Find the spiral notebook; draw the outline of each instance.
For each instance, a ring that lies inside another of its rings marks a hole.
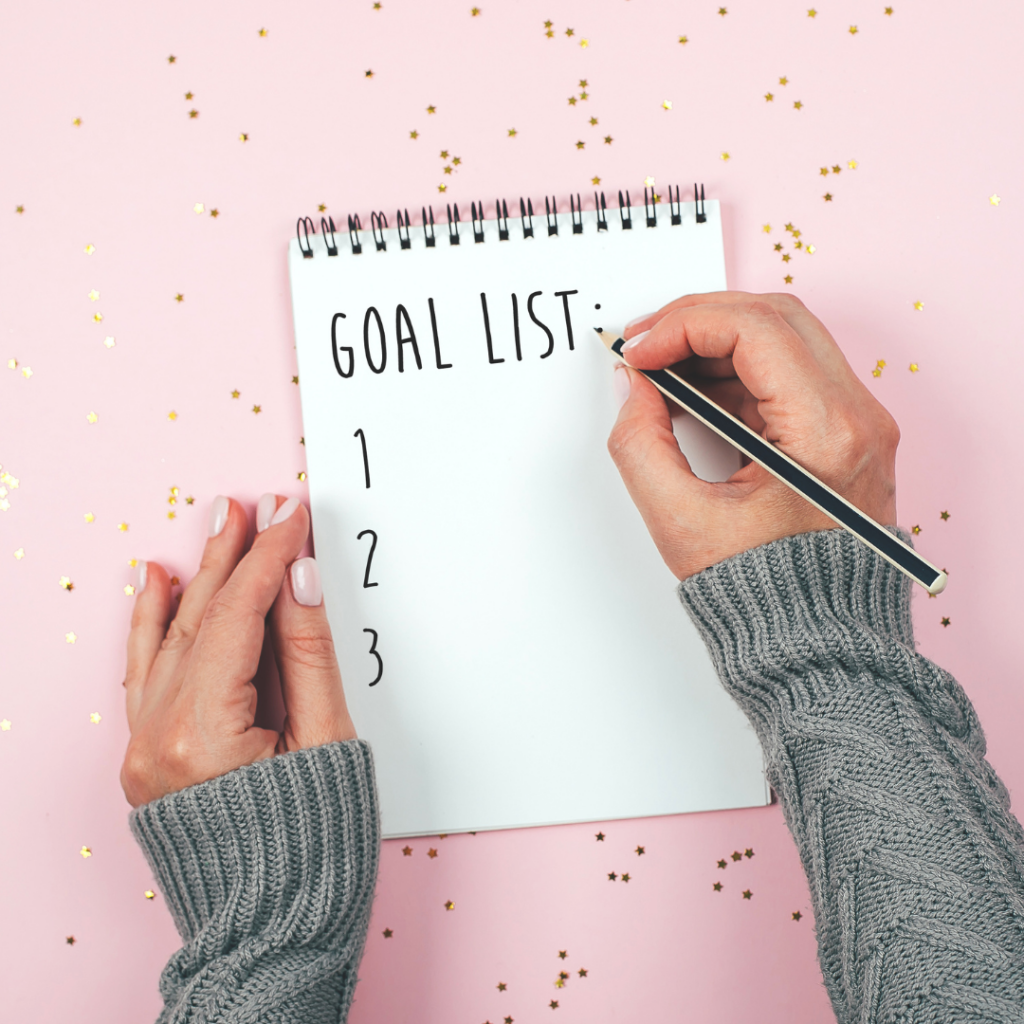
[[[678,188],[667,203],[645,192],[644,208],[595,196],[594,207],[545,199],[543,215],[528,201],[491,207],[423,209],[418,219],[372,213],[367,231],[354,216],[341,231],[329,220],[300,220],[289,260],[315,550],[353,719],[374,748],[384,835],[399,836],[614,819],[760,805],[769,801],[758,743],[748,723],[720,686],[701,641],[674,594],[675,579],[663,563],[607,452],[606,441],[617,412],[612,390],[613,363],[592,328],[621,331],[628,320],[685,293],[726,287],[719,203],[680,201]],[[696,473],[722,480],[738,467],[737,454],[697,422],[681,418],[675,429]]]

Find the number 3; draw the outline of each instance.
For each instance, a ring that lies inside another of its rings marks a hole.
[[[378,671],[374,680],[368,684],[372,687],[376,685],[382,677],[383,669],[383,662],[380,654],[376,649],[378,635],[376,630],[369,628],[364,628],[362,632],[372,634],[372,640],[370,649],[368,653],[376,657],[378,665]]]

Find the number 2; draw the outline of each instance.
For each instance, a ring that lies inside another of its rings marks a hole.
[[[368,684],[372,687],[376,685],[382,677],[383,669],[383,662],[380,654],[376,649],[378,635],[376,630],[369,628],[364,628],[362,632],[372,634],[372,640],[370,649],[368,653],[376,657],[378,665],[378,671],[374,680]]]
[[[378,538],[376,532],[371,529],[367,529],[357,534],[357,540],[368,534],[372,537],[371,545],[366,564],[363,583],[364,588],[376,587],[378,583],[369,581],[369,576],[373,557]]]

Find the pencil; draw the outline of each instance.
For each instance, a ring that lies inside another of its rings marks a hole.
[[[882,557],[934,595],[942,592],[947,582],[947,574],[919,556],[911,547],[860,510],[738,419],[707,398],[693,386],[670,370],[644,370],[631,367],[634,371],[643,375],[665,395],[788,486]],[[619,359],[626,362],[622,355],[624,339],[595,327],[602,342]]]

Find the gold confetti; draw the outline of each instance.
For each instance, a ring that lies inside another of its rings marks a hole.
[[[231,392],[231,395],[232,399],[236,399],[240,397],[241,392],[236,389]]]
[[[920,525],[915,525],[911,527],[912,534],[917,535],[921,533],[921,529]]]
[[[175,63],[177,59],[175,55],[170,55],[167,59],[168,63],[171,64]]]
[[[887,6],[884,10],[884,14],[888,16],[892,16],[894,10],[892,6]]]
[[[175,293],[174,300],[179,303],[182,303],[184,299],[184,293]]]
[[[128,532],[129,528],[129,524],[126,522],[122,522],[118,524],[118,530],[123,533]]]
[[[687,36],[683,35],[678,38],[678,43],[682,45],[686,45],[689,41]]]
[[[771,102],[774,100],[774,96],[770,91],[764,95],[765,102]]]
[[[85,415],[87,420],[90,424],[95,424],[98,420],[98,415],[94,412],[91,411]]]
[[[727,8],[725,7],[720,7],[717,13],[721,16],[725,16],[727,13]]]
[[[779,78],[778,83],[783,86],[787,86],[789,81],[787,76],[783,76]]]
[[[589,99],[589,93],[585,90],[580,93],[579,99],[582,101],[585,101]]]
[[[653,188],[655,184],[655,177],[649,176],[644,179],[644,183],[645,187],[649,187]]]
[[[436,106],[430,105],[426,108],[426,112],[428,115],[432,115],[436,113]]]
[[[834,165],[832,168],[832,173],[837,174],[841,173],[842,169],[840,165]]]
[[[847,166],[851,169],[857,169],[858,165],[858,161],[854,160],[849,160]]]
[[[824,201],[829,202],[833,201],[833,197],[831,193],[826,193],[823,197]]]
[[[135,592],[134,585],[128,584],[123,588],[126,596],[134,596]]]
[[[109,349],[114,347],[116,343],[114,336],[107,336],[104,340],[104,345]]]
[[[731,157],[730,153],[726,151],[721,152],[721,159],[724,161],[728,161]]]
[[[413,852],[413,848],[409,846],[402,847],[403,856],[411,856]]]
[[[600,176],[595,176],[590,180],[594,186],[599,186],[601,182]]]
[[[603,142],[604,140],[604,144],[611,145],[613,142],[613,137],[611,136],[605,136]]]
[[[172,520],[176,518],[176,512],[172,511],[168,511],[167,516],[168,520]]]
[[[95,313],[93,317],[94,322],[98,323],[102,322],[104,318],[101,313]]]
[[[16,369],[18,365],[17,359],[13,358],[8,360],[7,367],[12,370]]]
[[[258,31],[259,38],[266,37],[268,33],[266,28],[261,27]]]
[[[449,157],[449,151],[445,150],[442,150],[439,155],[441,160],[447,160]]]
[[[516,137],[518,133],[515,128],[511,128],[507,130],[508,137]]]
[[[138,565],[138,560],[134,558],[128,560],[128,566],[134,568]]]
[[[555,1009],[559,1008],[559,1002],[556,1000],[551,1000],[549,1004],[550,1008]]]
[[[10,731],[12,724],[10,720],[5,718],[0,721],[0,731]]]
[[[784,283],[789,284],[793,284],[793,276],[789,274],[784,276]]]
[[[662,108],[667,111],[672,110],[673,104],[671,100],[666,99],[662,103]]]
[[[184,94],[184,98],[188,101],[190,101],[193,99],[193,95],[192,91],[189,91]]]
[[[102,721],[102,716],[97,712],[92,712],[89,717],[92,724],[98,724]]]
[[[261,413],[262,409],[261,405],[253,405],[252,412],[257,415]]]
[[[70,644],[74,644],[77,639],[77,635],[73,631],[65,634],[65,639],[66,643]]]
[[[803,103],[802,105],[802,101],[798,100],[799,101],[795,101],[793,105],[795,109],[802,109]]]
[[[144,891],[144,898],[147,900],[151,900],[155,898],[156,894],[153,890],[148,889]]]
[[[589,40],[586,38],[581,39],[579,44],[581,48],[587,48],[589,44]]]
[[[25,210],[25,206],[20,204],[15,207],[15,212],[18,214],[23,214]]]
[[[593,116],[589,119],[589,124],[592,126],[597,126],[599,122],[597,117]]]
[[[748,889],[743,891],[742,896],[744,900],[750,900],[753,894],[751,890]]]
[[[84,251],[86,255],[92,255],[96,251],[94,246],[92,244],[88,244],[84,247]]]
[[[445,902],[444,907],[446,911],[451,911],[455,909],[455,904],[453,900],[449,900]]]
[[[997,194],[994,194],[989,197],[989,201],[991,205],[995,206],[999,205],[1001,201],[1001,197]]]
[[[371,69],[367,69],[364,73],[364,77],[366,78],[370,78],[374,77],[374,73]]]
[[[168,419],[173,422],[179,417],[175,410],[171,410],[168,414]]]
[[[849,34],[853,35],[857,34],[859,30],[856,25],[851,25],[848,30]]]
[[[821,167],[819,173],[823,176],[827,176],[829,172],[829,168],[827,167]]]
[[[812,8],[807,10],[807,16],[811,18],[816,17],[817,13],[816,9]]]
[[[475,17],[479,15],[481,12],[480,8],[474,6],[471,10],[471,16]]]
[[[188,113],[189,119],[195,119],[199,117],[199,112],[195,109],[191,109]]]
[[[447,185],[444,183],[440,183],[437,187],[439,192],[443,193],[447,191]]]
[[[172,587],[180,585],[180,579],[177,575],[170,577],[170,583]]]
[[[382,935],[387,939],[393,937],[393,930],[389,928],[384,928]]]
[[[923,301],[915,301],[913,305],[916,311],[923,311],[924,305]]]
[[[576,96],[570,96],[567,101],[568,105],[575,106],[578,102]]]
[[[94,522],[95,518],[94,514],[90,512],[84,513],[84,519],[87,524]]]
[[[204,204],[202,202],[198,202],[194,204],[193,209],[196,214],[202,214],[205,210]]]
[[[940,513],[940,517],[943,521],[947,521],[950,517],[950,513],[947,511],[943,511]]]
[[[81,126],[82,122],[81,118],[77,117],[72,120],[73,126],[77,127]]]
[[[79,852],[83,859],[87,859],[92,856],[92,852],[90,847],[86,846],[82,846]]]
[[[412,130],[409,134],[410,138],[416,140],[419,136],[418,130]]]
[[[571,37],[575,34],[573,28],[568,28],[565,30],[565,34],[567,37]]]
[[[919,365],[915,362],[909,363],[909,368],[910,372],[915,373],[919,371]]]
[[[14,551],[14,558],[19,561],[23,559],[25,555],[24,547],[22,547]]]
[[[301,482],[305,482],[307,475],[305,471],[301,471],[297,473],[297,479]]]
[[[68,576],[61,576],[59,580],[59,586],[69,592],[74,589],[74,584]]]
[[[942,627],[948,627],[951,623],[950,617],[942,617],[941,622]]]
[[[806,245],[804,250],[807,254],[812,255],[816,251],[816,247],[812,244]]]
[[[242,132],[239,136],[239,141],[246,143],[249,139],[249,133]]]
[[[575,145],[576,150],[581,150],[585,148],[585,144],[582,140],[578,140]]]

